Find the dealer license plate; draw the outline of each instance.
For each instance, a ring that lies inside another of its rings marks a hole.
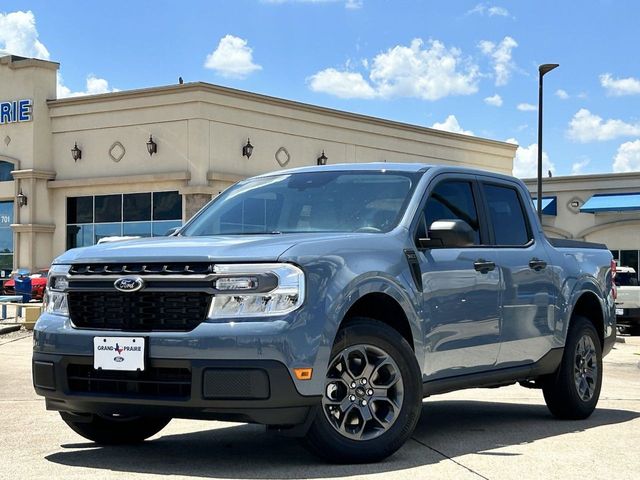
[[[145,364],[145,339],[142,337],[94,337],[94,369],[129,371],[140,371],[144,370]]]
[[[624,315],[624,309],[620,308],[616,308],[615,310],[615,314],[618,315]]]

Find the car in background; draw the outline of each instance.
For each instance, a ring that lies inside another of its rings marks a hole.
[[[636,270],[632,267],[618,266],[615,273],[614,281],[617,287],[616,310],[616,318],[618,331],[623,334],[640,335],[640,288],[638,281]]]
[[[32,274],[27,270],[20,270],[4,283],[3,288],[3,295],[15,295],[15,275],[23,274],[30,277],[32,281],[32,300],[43,301],[44,291],[47,283],[48,269],[41,269]]]

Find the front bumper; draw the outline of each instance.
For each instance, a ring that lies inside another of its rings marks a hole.
[[[275,361],[284,366],[297,392],[304,397],[322,395],[332,340],[322,335],[322,317],[309,315],[302,309],[285,318],[263,321],[203,322],[191,331],[173,331],[134,332],[130,331],[85,329],[76,328],[68,318],[44,313],[34,327],[34,353],[93,358],[93,337],[98,336],[141,336],[146,338],[146,351],[148,360],[189,361],[232,361]],[[293,375],[294,368],[314,368],[311,380],[298,380]]]
[[[93,369],[93,358],[88,356],[61,355],[33,352],[33,381],[36,393],[45,397],[47,409],[81,414],[85,413],[154,416],[165,416],[175,418],[195,418],[257,423],[272,425],[297,425],[305,423],[320,401],[320,396],[304,396],[298,392],[285,364],[272,360],[205,360],[149,359],[145,372],[98,372]]]

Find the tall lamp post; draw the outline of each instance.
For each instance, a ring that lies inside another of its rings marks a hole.
[[[539,66],[539,89],[538,112],[538,137],[537,160],[537,212],[541,223],[542,221],[542,141],[543,133],[542,135],[543,121],[543,76],[547,73],[559,66],[559,64],[544,64]]]

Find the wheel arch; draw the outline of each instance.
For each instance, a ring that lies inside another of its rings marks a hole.
[[[598,336],[602,348],[604,348],[604,338],[605,330],[603,306],[597,294],[591,290],[583,290],[577,294],[573,305],[570,323],[577,314],[588,319],[594,326],[598,334]]]
[[[366,317],[378,320],[388,325],[402,335],[414,351],[416,351],[416,341],[408,316],[398,301],[389,294],[381,292],[370,292],[361,297],[351,305],[344,315],[341,326],[348,325],[351,320],[358,317]]]

